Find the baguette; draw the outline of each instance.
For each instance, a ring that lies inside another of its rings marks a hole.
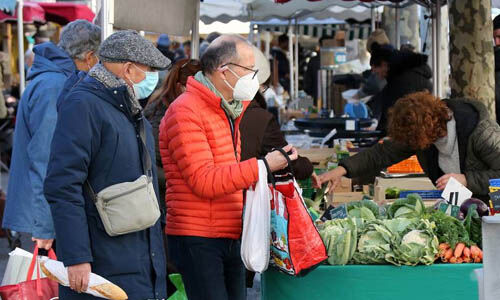
[[[128,298],[126,293],[119,287],[118,286],[111,283],[104,283],[106,284],[102,284],[94,286],[88,287],[91,289],[101,294],[107,298],[109,299],[116,300],[127,300]]]
[[[40,268],[42,271],[49,279],[57,282],[61,285],[63,285],[63,282],[61,281],[46,268],[44,262],[41,262],[40,264]]]
[[[87,291],[91,290],[93,293],[97,293],[108,299],[115,300],[127,300],[128,298],[127,294],[118,286],[110,282],[99,284],[93,286],[89,286]],[[40,263],[40,268],[45,275],[51,280],[58,282],[60,285],[67,286],[64,282],[51,272],[47,268],[44,261]],[[92,277],[97,275],[91,274]]]

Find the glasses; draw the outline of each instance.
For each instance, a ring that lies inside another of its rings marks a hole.
[[[258,69],[256,70],[250,68],[234,63],[228,62],[230,63],[227,63],[221,66],[223,67],[229,65],[233,65],[244,69],[250,71],[254,73],[254,75],[252,77],[253,80],[256,76],[259,70]]]

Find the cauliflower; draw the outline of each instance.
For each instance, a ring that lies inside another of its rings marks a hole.
[[[422,246],[427,246],[427,243],[429,239],[429,237],[423,233],[422,232],[421,230],[412,230],[405,235],[402,240],[402,244],[416,243]]]

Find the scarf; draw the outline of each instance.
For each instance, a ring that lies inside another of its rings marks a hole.
[[[100,82],[108,88],[117,88],[123,86],[127,87],[129,102],[130,100],[132,114],[135,115],[141,112],[142,108],[140,104],[136,98],[133,89],[122,79],[117,77],[111,72],[105,68],[102,64],[98,63],[89,71],[88,75],[94,78]]]
[[[193,77],[199,82],[205,86],[217,96],[221,98],[221,106],[228,115],[234,120],[238,118],[241,114],[243,110],[243,105],[241,101],[234,100],[230,103],[224,99],[223,95],[219,92],[207,77],[200,71]]]
[[[438,164],[441,169],[445,174],[452,173],[461,174],[460,165],[459,154],[458,141],[456,131],[456,122],[453,116],[451,120],[447,122],[447,135],[444,137],[437,140],[434,144],[438,150]]]

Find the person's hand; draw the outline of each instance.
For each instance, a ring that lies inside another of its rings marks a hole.
[[[320,178],[314,171],[312,175],[311,176],[314,189],[315,188],[321,188],[322,183]]]
[[[32,240],[33,241],[36,243],[36,247],[37,247],[40,249],[50,250],[52,247],[54,239],[41,239],[33,237]]]
[[[283,155],[282,153],[277,150],[274,151],[269,153],[265,156],[265,158],[271,171],[272,172],[274,172],[285,168],[289,165],[286,159]],[[292,151],[292,154],[288,156],[292,162],[298,158],[298,154],[296,149],[291,145],[288,145],[283,148],[284,151],[288,153],[288,152]]]
[[[346,175],[347,173],[346,169],[344,167],[340,166],[328,172],[319,175],[319,183],[322,183],[330,181],[331,182],[330,187],[330,191],[333,191],[338,185],[341,181],[342,177]]]
[[[77,265],[69,266],[68,269],[68,277],[70,285],[70,288],[74,291],[78,293],[84,292],[88,289],[89,277],[91,270],[91,264],[87,263]]]
[[[451,177],[455,178],[456,180],[466,187],[467,186],[467,182],[466,178],[464,174],[460,174],[450,173],[448,174],[446,174],[439,178],[436,182],[436,188],[439,190],[444,190],[448,182]]]

